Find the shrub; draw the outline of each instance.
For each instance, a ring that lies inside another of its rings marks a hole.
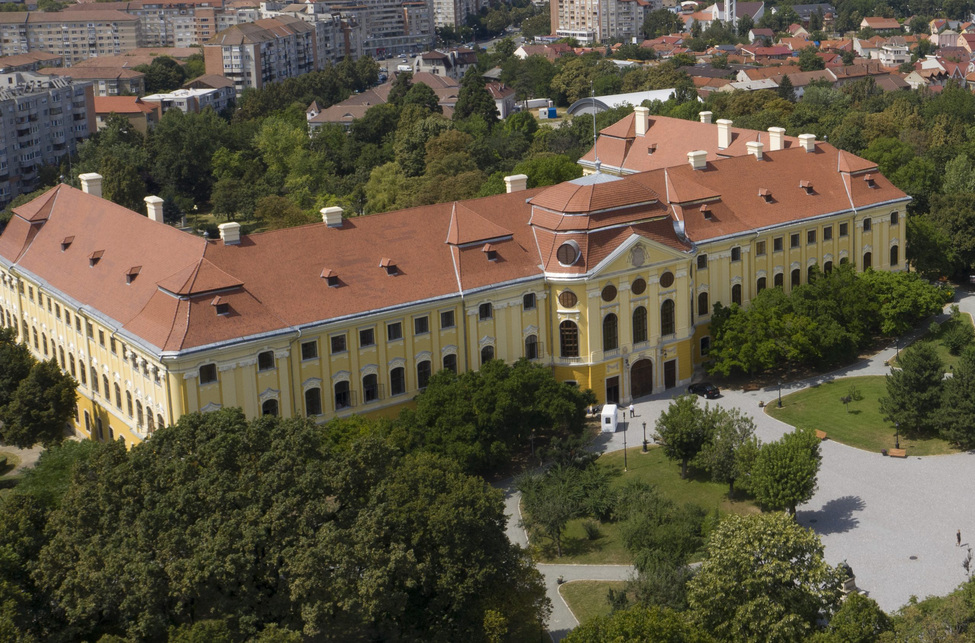
[[[596,541],[601,535],[598,522],[590,520],[585,520],[582,524],[584,530],[589,541]]]
[[[964,320],[959,319],[958,323],[952,324],[951,328],[945,332],[942,338],[943,343],[952,355],[960,355],[963,350],[975,339],[975,329]]]

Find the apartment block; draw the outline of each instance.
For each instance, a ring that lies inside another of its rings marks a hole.
[[[399,0],[333,0],[324,4],[332,11],[338,11],[344,19],[353,19],[361,30],[362,48],[363,54],[379,59],[387,58],[391,56],[419,52],[433,45],[436,38],[434,20],[428,3],[419,1],[403,2]]]
[[[445,27],[458,28],[464,26],[469,15],[477,15],[482,8],[488,7],[489,3],[485,0],[432,0],[433,14],[435,27]]]
[[[580,43],[589,44],[615,39],[631,40],[638,37],[642,39],[641,30],[645,18],[648,12],[661,7],[660,0],[552,0],[550,6],[552,31],[556,36],[576,38]]]
[[[221,75],[233,81],[238,97],[248,87],[260,89],[269,83],[279,82],[322,68],[318,61],[316,30],[311,24],[289,16],[280,16],[235,26],[221,32],[204,45],[204,56],[207,74]]]
[[[126,66],[113,65],[109,66],[89,66],[85,65],[66,68],[44,68],[40,70],[41,74],[61,77],[76,81],[82,81],[90,83],[96,96],[104,97],[130,95],[142,95],[145,90],[144,73],[136,71]]]
[[[356,59],[363,55],[361,31],[354,17],[344,20],[338,11],[332,11],[322,3],[300,4],[285,4],[265,2],[262,5],[261,18],[274,18],[285,16],[304,21],[314,27],[317,46],[319,68],[332,64],[338,64],[346,55]]]
[[[68,12],[47,13],[43,12],[9,12],[0,14],[0,55],[9,56],[41,51],[61,56],[67,65],[96,56],[118,54],[142,45],[140,21],[137,17],[95,5],[99,8],[76,14]]]
[[[47,76],[29,72],[16,72],[8,74],[0,74],[0,188],[0,205],[5,205],[18,195],[37,189],[38,169],[44,165],[57,164],[67,155],[76,151],[77,144],[95,131],[94,96],[91,85],[87,83],[74,83],[69,79]]]

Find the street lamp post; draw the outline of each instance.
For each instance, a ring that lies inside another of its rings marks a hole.
[[[629,423],[627,419],[624,425],[624,472],[626,472],[628,467],[627,466],[627,454],[626,447],[627,449],[626,436]]]
[[[780,380],[778,383],[778,402],[777,404],[778,408],[782,408],[781,389],[782,382]]]
[[[646,422],[642,422],[643,430],[643,439],[642,450],[645,454],[646,453],[648,449],[648,444],[646,436]]]
[[[899,422],[895,422],[895,448],[899,449],[900,448],[899,443]]]

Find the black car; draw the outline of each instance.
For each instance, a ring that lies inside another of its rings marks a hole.
[[[690,385],[688,388],[689,393],[701,395],[709,399],[719,398],[720,392],[717,386],[707,382],[701,382]]]

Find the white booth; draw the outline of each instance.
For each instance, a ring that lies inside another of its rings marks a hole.
[[[614,404],[607,404],[603,406],[601,416],[601,428],[602,432],[608,432],[613,433],[617,430],[618,420],[618,407]]]

